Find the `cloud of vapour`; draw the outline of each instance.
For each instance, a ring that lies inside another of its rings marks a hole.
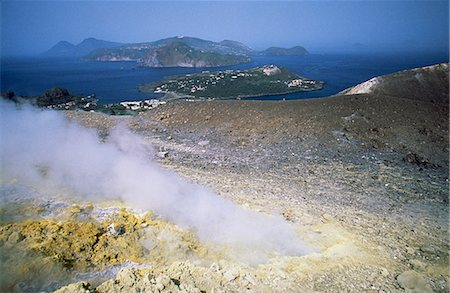
[[[93,200],[99,199],[118,198],[125,201],[132,207],[150,210],[182,227],[193,229],[201,240],[230,246],[248,252],[275,252],[286,255],[304,255],[312,250],[296,237],[293,227],[280,217],[263,215],[243,209],[226,199],[220,197],[204,187],[191,183],[172,172],[162,169],[156,162],[152,161],[152,147],[139,136],[120,126],[112,130],[106,142],[101,142],[95,130],[85,128],[77,124],[69,122],[61,112],[35,109],[30,106],[24,106],[18,109],[15,105],[0,101],[1,116],[0,148],[1,156],[0,179],[18,179],[22,183],[48,190],[63,191]]]

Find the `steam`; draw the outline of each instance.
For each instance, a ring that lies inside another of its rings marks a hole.
[[[297,238],[292,226],[278,216],[268,216],[245,210],[226,199],[220,197],[204,187],[191,183],[172,172],[160,168],[156,162],[152,161],[153,152],[151,146],[139,136],[120,126],[112,130],[106,142],[101,142],[95,130],[84,128],[77,124],[69,122],[61,112],[34,109],[30,106],[24,106],[19,109],[14,105],[0,101],[1,116],[0,141],[1,160],[0,179],[18,179],[23,183],[42,189],[62,191],[92,200],[119,198],[133,207],[150,210],[182,227],[193,229],[201,240],[228,246],[248,254],[274,252],[286,255],[304,255],[312,250]]]

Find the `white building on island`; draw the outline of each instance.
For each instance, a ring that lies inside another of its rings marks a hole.
[[[155,108],[166,103],[165,101],[160,101],[156,99],[149,99],[151,100],[135,101],[127,101],[119,103],[126,108],[134,111],[137,110],[146,110]]]

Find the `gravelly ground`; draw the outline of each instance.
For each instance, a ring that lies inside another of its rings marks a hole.
[[[194,181],[208,186],[219,194],[249,208],[269,213],[277,212],[298,226],[299,233],[323,252],[315,259],[298,259],[278,261],[273,267],[282,267],[285,275],[278,284],[274,279],[266,278],[259,289],[271,290],[282,289],[316,291],[402,291],[406,288],[420,292],[431,291],[448,292],[448,105],[382,96],[359,95],[353,96],[290,102],[246,102],[242,101],[174,102],[131,118],[104,116],[90,113],[70,112],[68,116],[86,125],[99,128],[105,135],[108,128],[122,120],[134,131],[143,135],[160,153],[162,165]]]

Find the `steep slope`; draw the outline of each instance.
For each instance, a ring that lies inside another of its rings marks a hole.
[[[76,47],[75,45],[66,41],[60,41],[50,49],[42,54],[43,56],[48,57],[58,57],[73,56],[73,53]]]
[[[448,103],[449,95],[449,63],[443,63],[424,67],[407,70],[383,76],[373,78],[365,82],[345,90],[340,93],[342,95],[367,94],[385,95],[408,99],[424,101],[429,101],[439,103]]]
[[[77,54],[81,56],[87,55],[88,54],[92,51],[99,48],[110,48],[117,47],[123,45],[122,43],[100,40],[93,38],[84,39],[81,43],[76,46]]]
[[[249,53],[253,51],[254,50],[244,44],[243,43],[231,40],[224,40],[218,43],[221,45],[237,51],[235,52],[238,53]]]

